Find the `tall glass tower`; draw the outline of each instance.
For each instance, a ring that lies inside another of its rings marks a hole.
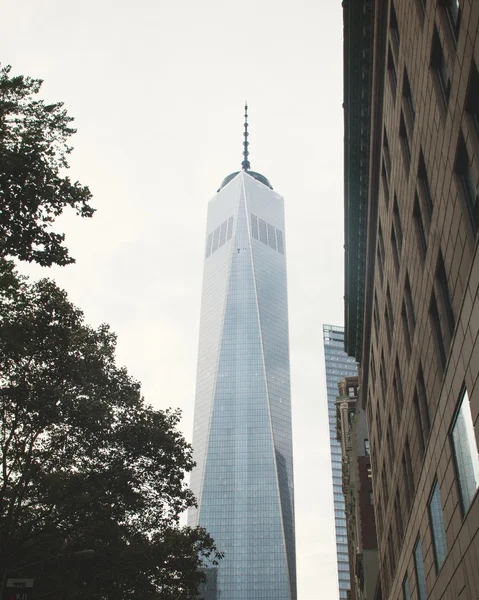
[[[357,365],[355,359],[347,355],[344,350],[344,327],[323,324],[323,333],[326,375],[329,426],[332,468],[336,542],[339,591],[340,599],[347,599],[347,593],[350,588],[350,578],[344,496],[342,490],[342,473],[341,450],[340,442],[336,438],[336,399],[338,395],[338,383],[342,378],[357,375]]]
[[[283,198],[273,190],[267,179],[249,169],[247,125],[245,131],[243,170],[227,176],[208,207],[193,442],[196,465],[191,478],[191,487],[198,501],[198,508],[189,512],[189,524],[203,526],[210,532],[224,556],[206,595],[222,600],[296,600],[296,586],[290,380],[286,270]]]

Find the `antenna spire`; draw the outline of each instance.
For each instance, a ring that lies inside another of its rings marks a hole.
[[[244,148],[243,153],[242,170],[247,171],[250,167],[250,163],[248,159],[249,153],[248,148],[249,144],[248,139],[248,106],[246,101],[245,106],[245,111],[244,118],[245,116],[244,129],[244,138],[243,146]]]

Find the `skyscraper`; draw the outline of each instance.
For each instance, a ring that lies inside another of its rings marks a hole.
[[[355,359],[348,356],[344,351],[344,327],[330,325],[323,325],[323,333],[325,361],[330,441],[332,468],[337,559],[339,591],[341,599],[349,597],[347,593],[350,588],[350,577],[348,553],[347,532],[344,495],[342,489],[342,477],[341,446],[336,433],[336,399],[338,395],[338,383],[344,377],[351,377],[357,375],[357,368]]]
[[[296,588],[291,412],[286,266],[284,228],[284,202],[264,176],[250,170],[248,158],[248,126],[245,122],[244,157],[241,170],[226,177],[208,208],[193,441],[196,466],[192,474],[191,487],[198,500],[198,508],[189,513],[189,524],[203,526],[210,532],[224,556],[216,574],[216,596],[222,600],[296,600]]]

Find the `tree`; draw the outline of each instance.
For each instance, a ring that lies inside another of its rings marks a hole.
[[[22,76],[10,76],[11,66],[0,68],[0,257],[10,256],[45,266],[54,264],[65,265],[74,262],[63,242],[65,238],[64,234],[52,232],[51,227],[56,218],[61,215],[65,207],[70,206],[82,217],[91,217],[94,211],[89,202],[92,196],[88,188],[70,180],[64,173],[68,166],[67,157],[72,150],[67,141],[77,131],[70,126],[73,120],[63,107],[63,103],[45,104],[43,100],[36,99],[43,81]]]
[[[36,576],[36,594],[61,587],[69,582],[68,598],[118,599],[138,597],[183,600],[194,598],[201,577],[200,566],[214,563],[220,557],[211,538],[204,530],[178,526],[180,513],[194,505],[193,495],[185,485],[184,476],[193,467],[192,450],[177,429],[179,411],[153,409],[141,396],[139,384],[115,363],[115,336],[105,324],[95,330],[85,324],[83,314],[52,281],[44,279],[32,284],[16,273],[11,262],[0,259],[0,415],[1,421],[0,558],[6,572],[40,560],[39,573],[17,570],[17,576]],[[95,559],[87,564],[67,555],[85,548],[95,549]]]

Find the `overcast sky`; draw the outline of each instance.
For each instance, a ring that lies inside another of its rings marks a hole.
[[[343,227],[342,12],[340,0],[201,0],[81,0],[2,0],[1,62],[12,65],[14,73],[43,78],[42,96],[50,102],[63,100],[79,131],[73,140],[70,175],[91,187],[97,212],[91,221],[66,215],[57,226],[67,233],[67,243],[77,264],[62,269],[34,270],[34,275],[54,277],[86,315],[87,321],[94,326],[107,321],[118,334],[118,358],[143,385],[144,397],[157,407],[182,407],[184,436],[191,440],[207,203],[225,176],[241,167],[243,104],[249,100],[251,168],[264,174],[285,198],[290,321],[298,578],[298,600],[334,600],[338,598],[322,332],[322,323],[343,324]]]

